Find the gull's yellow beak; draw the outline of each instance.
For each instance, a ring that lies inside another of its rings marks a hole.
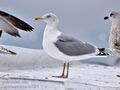
[[[46,19],[46,18],[42,16],[38,16],[33,19],[37,20],[41,20]]]

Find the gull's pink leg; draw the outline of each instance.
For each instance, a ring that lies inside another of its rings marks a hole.
[[[65,77],[65,73],[66,63],[64,63],[63,67],[63,71],[61,76],[54,76],[52,77],[63,78]]]
[[[63,78],[68,78],[69,74],[69,63],[67,63],[67,73],[65,77]]]

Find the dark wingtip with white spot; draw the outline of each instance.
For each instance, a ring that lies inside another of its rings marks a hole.
[[[109,53],[106,53],[105,50],[107,49],[103,48],[98,48],[99,52],[100,53],[96,55],[99,56],[109,56]]]

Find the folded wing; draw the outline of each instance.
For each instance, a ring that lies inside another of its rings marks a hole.
[[[0,35],[1,33],[1,36],[3,31],[11,35],[16,37],[16,36],[20,37],[18,30],[10,23],[5,19],[4,18],[0,16]]]
[[[62,35],[59,36],[57,41],[55,43],[56,47],[63,53],[67,55],[73,56],[86,55],[87,54],[96,53],[96,47],[93,46],[93,45],[86,43],[84,43],[78,40],[68,36],[62,34]]]

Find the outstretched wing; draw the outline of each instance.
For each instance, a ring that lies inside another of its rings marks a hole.
[[[61,34],[58,38],[58,39],[55,43],[56,47],[63,53],[67,55],[74,56],[84,55],[87,54],[96,53],[96,49],[93,45],[86,43],[84,43],[74,38]]]
[[[16,53],[3,47],[0,47],[0,54],[9,54],[16,55]]]
[[[13,36],[17,36],[20,37],[18,30],[10,23],[5,19],[4,18],[0,16],[0,31],[1,29],[0,33],[2,36],[2,31],[4,31],[9,34]]]
[[[0,16],[3,17],[16,27],[23,30],[28,31],[33,31],[34,28],[25,22],[14,16],[5,12],[1,11],[0,12]]]

